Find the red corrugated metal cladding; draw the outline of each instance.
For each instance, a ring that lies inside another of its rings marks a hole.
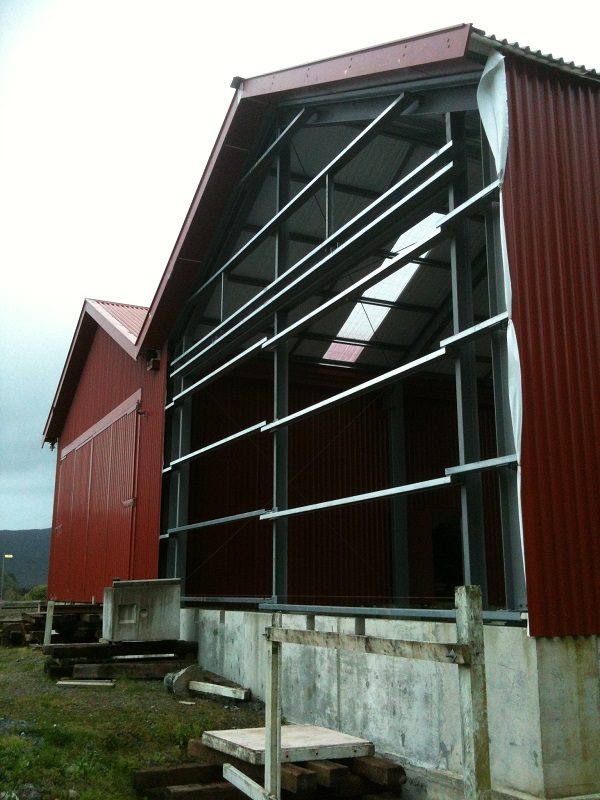
[[[527,585],[531,634],[540,636],[600,634],[600,99],[599,87],[527,61],[507,58],[510,134],[505,196],[507,242],[513,287],[513,312],[521,359],[523,390],[522,493]]]
[[[157,574],[165,373],[164,358],[158,371],[148,371],[143,356],[135,361],[101,328],[97,328],[95,335],[59,440],[52,543],[49,576],[49,597],[54,599],[87,602],[94,598],[101,602],[104,588],[111,585],[113,578],[130,579],[155,578]]]
[[[289,602],[296,603],[347,605],[388,605],[393,601],[391,550],[391,502],[377,501],[289,518],[288,559]],[[385,488],[391,485],[389,438],[389,395],[381,392],[360,397],[289,426],[289,507],[293,507]],[[192,595],[270,596],[271,592],[271,524],[254,518],[194,531],[188,536],[186,593]],[[259,433],[191,462],[189,522],[212,519],[272,506],[272,440]],[[405,386],[407,482],[436,477],[457,461],[456,420],[454,382],[441,379],[414,380]],[[253,369],[217,382],[194,397],[192,451],[271,416],[273,387],[270,374],[263,363],[254,363]],[[430,492],[411,498],[407,507],[410,557],[410,597],[422,603],[440,594],[437,558],[439,545],[445,531],[460,545],[460,491],[455,487],[444,491]],[[293,365],[290,372],[290,412],[313,404],[365,378],[363,374]],[[486,534],[491,602],[499,605],[503,603],[502,556],[495,488],[486,484]],[[483,457],[491,457],[495,451],[493,407],[484,397],[481,404]]]

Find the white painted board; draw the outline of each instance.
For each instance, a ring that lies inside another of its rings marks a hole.
[[[346,734],[330,729],[309,725],[284,725],[281,729],[281,762],[299,762],[307,760],[320,760],[368,756],[374,754],[374,744],[368,740]],[[252,764],[265,764],[265,727],[257,728],[211,731],[206,731],[202,737],[202,742],[208,746]]]

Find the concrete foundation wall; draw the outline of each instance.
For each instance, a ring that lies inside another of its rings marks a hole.
[[[524,628],[485,626],[486,661],[493,784],[496,798],[549,798],[600,797],[600,680],[598,642],[594,637],[544,640],[529,639]],[[288,721],[320,724],[372,739],[378,752],[392,756],[406,766],[410,780],[404,794],[408,800],[461,798],[461,749],[457,667],[448,665],[290,645],[283,648],[283,713]],[[264,697],[264,673],[266,657],[264,630],[270,623],[270,615],[258,612],[198,611],[199,662],[202,666],[249,687],[257,697]],[[452,641],[456,630],[451,623],[385,620],[365,620],[367,635],[430,641]],[[315,629],[355,633],[355,618],[316,617]],[[305,616],[285,615],[283,626],[306,628]]]

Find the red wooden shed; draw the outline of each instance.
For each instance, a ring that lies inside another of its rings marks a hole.
[[[44,432],[44,441],[58,448],[48,592],[49,599],[82,602],[101,601],[104,589],[117,577],[123,580],[155,578],[157,574],[165,381],[164,360],[158,350],[136,352],[135,341],[147,313],[146,307],[86,299],[84,303]]]

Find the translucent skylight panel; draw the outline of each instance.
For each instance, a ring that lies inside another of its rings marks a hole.
[[[389,308],[359,302],[353,309],[336,337],[367,342],[371,340],[389,312]],[[398,300],[420,268],[420,264],[412,262],[400,268],[362,293],[364,297],[393,302]],[[443,215],[438,213],[433,213],[401,235],[393,247],[394,256],[413,245],[429,231],[438,224]],[[350,345],[333,341],[323,356],[325,360],[347,361],[352,363],[356,361],[364,349],[358,345]],[[382,264],[392,259],[388,257]]]

